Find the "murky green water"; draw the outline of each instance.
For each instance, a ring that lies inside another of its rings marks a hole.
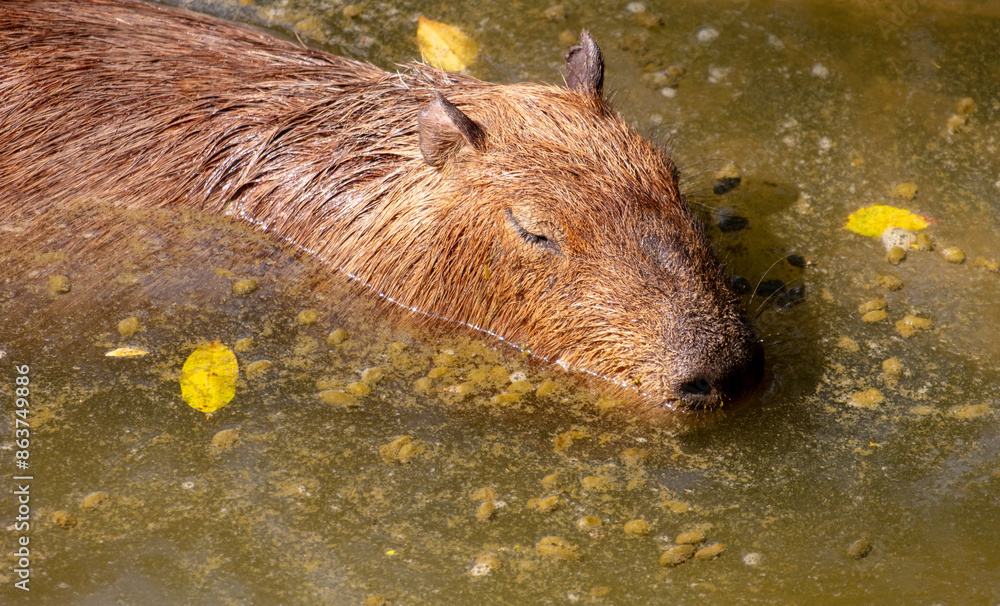
[[[788,309],[765,304],[758,322],[769,345],[771,383],[756,405],[701,426],[660,428],[622,417],[598,394],[552,370],[464,335],[430,334],[394,326],[369,302],[356,300],[334,278],[234,226],[193,215],[122,214],[115,229],[97,235],[75,229],[72,211],[5,229],[0,246],[0,367],[2,475],[13,476],[15,365],[31,366],[31,593],[15,589],[16,497],[4,491],[0,601],[39,604],[426,604],[858,603],[1000,604],[1000,277],[974,261],[1000,258],[1000,41],[1000,2],[926,1],[871,5],[861,2],[644,2],[645,12],[565,1],[565,19],[549,20],[543,5],[515,2],[476,10],[453,3],[356,3],[361,13],[347,18],[342,4],[258,2],[233,7],[195,2],[200,9],[259,24],[385,67],[418,57],[413,34],[418,13],[460,26],[477,39],[482,55],[470,71],[483,79],[561,81],[562,33],[589,27],[605,52],[609,88],[619,109],[671,149],[685,169],[687,190],[714,223],[720,215],[745,217],[748,228],[712,234],[736,275],[806,287],[807,301]],[[233,402],[209,419],[182,403],[178,386],[181,364],[199,342],[245,340],[238,353],[242,371]],[[841,229],[850,212],[880,202],[931,216],[935,252],[910,251],[901,265],[890,265],[880,242]],[[661,567],[661,554],[689,529],[726,548],[717,558]],[[714,195],[715,172],[731,163],[743,174],[740,188]],[[862,323],[859,305],[884,298],[887,319]],[[907,338],[895,324],[911,313],[933,322]],[[143,358],[106,358],[105,352],[129,344],[152,352]],[[538,544],[554,535],[571,544],[548,558]],[[949,264],[940,252],[951,246],[965,251],[965,263]],[[234,282],[255,277],[260,288],[235,297]],[[891,194],[904,181],[919,186],[912,201]],[[634,519],[649,523],[649,534],[629,535],[623,527]],[[372,367],[383,371],[365,395],[361,374]],[[118,322],[135,317],[142,330],[123,336]],[[319,394],[340,389],[356,395],[330,403]],[[872,544],[865,558],[848,556],[857,540]],[[656,74],[676,65],[685,68],[679,82]],[[785,260],[791,253],[804,257],[804,269]],[[317,311],[316,322],[303,322],[302,310]]]

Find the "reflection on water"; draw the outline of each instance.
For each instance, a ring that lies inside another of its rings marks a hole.
[[[940,1],[877,9],[860,2],[702,3],[623,3],[613,9],[564,2],[565,12],[518,4],[472,12],[457,4],[359,3],[353,8],[260,2],[198,7],[263,25],[387,67],[416,55],[412,32],[417,13],[464,27],[484,49],[474,74],[485,79],[558,81],[566,35],[588,26],[605,51],[609,86],[620,110],[669,146],[684,166],[687,189],[710,223],[737,227],[711,230],[723,258],[753,286],[768,279],[806,288],[807,302],[787,309],[762,294],[748,300],[770,348],[770,384],[759,403],[703,426],[657,428],[616,413],[616,403],[550,369],[467,336],[405,329],[313,266],[274,249],[260,237],[195,214],[121,214],[104,230],[79,229],[96,215],[87,207],[4,227],[0,391],[9,400],[15,364],[30,363],[33,389],[33,603],[468,603],[637,603],[774,601],[996,603],[1000,598],[1000,433],[997,420],[1000,276],[988,269],[1000,252],[997,43],[999,4]],[[190,351],[207,339],[236,348],[242,372],[234,401],[209,419],[182,404],[178,386],[180,368]],[[880,242],[841,229],[850,212],[875,203],[894,204],[932,218],[933,251],[909,250],[903,263],[891,265]],[[724,545],[717,557],[661,567],[659,558],[689,530],[705,536],[698,546]],[[732,164],[741,180],[728,194],[713,193],[720,171]],[[102,354],[125,344],[150,350],[144,358],[110,359]],[[864,323],[859,306],[883,299],[886,319]],[[20,598],[9,565],[1,570],[3,599]],[[897,323],[912,315],[932,321],[908,338]],[[13,420],[0,420],[4,452],[12,452]],[[918,185],[912,200],[891,193],[901,183]],[[950,264],[940,251],[961,248],[967,261]],[[2,544],[8,562],[17,534],[9,529]],[[256,289],[234,293],[234,284],[249,278]],[[15,521],[9,499],[4,524]]]

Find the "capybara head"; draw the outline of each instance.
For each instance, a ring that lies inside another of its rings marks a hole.
[[[763,350],[698,223],[679,191],[675,164],[659,149],[638,135],[603,101],[603,58],[587,32],[566,57],[567,86],[495,85],[421,66],[390,75],[372,66],[301,47],[216,19],[129,0],[0,2],[0,92],[0,215],[78,197],[138,206],[184,205],[236,217],[275,235],[421,317],[462,324],[497,337],[555,363],[608,380],[659,408],[718,408],[759,382],[763,371]]]
[[[419,138],[423,161],[434,169],[425,205],[443,209],[425,243],[434,252],[420,251],[402,265],[431,264],[422,283],[406,280],[412,289],[405,304],[440,317],[458,319],[559,364],[593,374],[640,393],[657,406],[688,409],[717,408],[759,383],[763,372],[763,349],[704,234],[679,190],[677,168],[664,153],[630,128],[602,99],[603,63],[599,48],[585,31],[581,43],[567,54],[567,89],[520,83],[484,91],[460,87],[445,91],[451,101],[437,93],[419,115]],[[395,278],[376,284],[380,292],[394,292]]]

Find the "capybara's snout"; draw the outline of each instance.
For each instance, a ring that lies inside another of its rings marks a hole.
[[[765,358],[763,344],[751,333],[744,343],[739,344],[730,355],[719,354],[691,367],[677,377],[670,391],[676,394],[676,400],[668,405],[674,404],[678,407],[687,410],[704,410],[721,408],[726,405],[740,401],[755,390],[761,382],[764,374]]]

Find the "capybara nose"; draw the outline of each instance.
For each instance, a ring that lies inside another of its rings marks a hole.
[[[747,354],[719,372],[717,368],[694,374],[680,381],[676,391],[679,401],[684,408],[695,410],[716,408],[736,401],[752,390],[761,382],[764,372],[764,347],[755,339],[748,349]]]

